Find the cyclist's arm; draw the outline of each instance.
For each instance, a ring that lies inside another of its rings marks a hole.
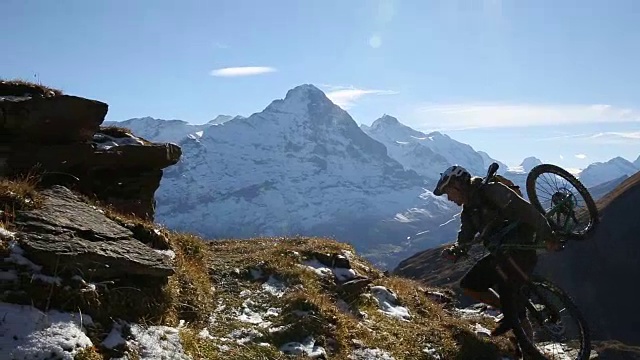
[[[461,221],[460,230],[458,231],[456,244],[460,246],[467,247],[471,244],[475,237],[475,236],[478,231],[471,220],[469,212],[463,208],[461,215]]]

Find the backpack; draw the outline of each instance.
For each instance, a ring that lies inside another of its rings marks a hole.
[[[521,191],[519,186],[517,185],[512,181],[501,175],[495,174],[494,174],[492,178],[489,182],[491,183],[494,182],[498,182],[503,184],[508,187],[515,192],[521,197],[523,197],[523,195]]]

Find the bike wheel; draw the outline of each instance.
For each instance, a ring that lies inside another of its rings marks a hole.
[[[540,164],[533,168],[529,173],[526,180],[526,189],[530,203],[545,216],[558,235],[573,240],[583,240],[594,231],[598,222],[598,209],[591,195],[584,185],[573,175],[559,166],[548,164]],[[557,207],[554,214],[549,214],[554,207]]]
[[[535,359],[546,359],[557,360],[561,359],[586,360],[590,358],[591,352],[590,336],[588,327],[582,315],[570,297],[560,289],[547,280],[533,277],[530,282],[519,289],[518,293],[512,296],[507,306],[509,311],[513,314],[517,313],[518,305],[518,297],[525,299],[527,317],[531,325],[528,332],[524,329],[528,326],[518,316],[514,316],[513,325],[513,331],[523,351]],[[570,329],[576,330],[573,338],[569,338],[567,334]]]

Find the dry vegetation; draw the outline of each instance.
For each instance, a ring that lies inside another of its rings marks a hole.
[[[133,136],[133,134],[131,130],[127,128],[113,125],[109,125],[111,126],[101,126],[99,130],[99,132],[100,132],[107,135],[118,138],[121,137],[128,137]]]
[[[91,315],[97,325],[89,333],[95,344],[99,344],[109,331],[113,319],[118,318],[138,323],[177,326],[181,319],[188,325],[180,331],[185,352],[197,359],[287,359],[278,349],[287,342],[304,340],[309,335],[328,351],[330,358],[345,359],[357,347],[382,349],[399,359],[429,359],[422,350],[429,345],[446,359],[493,359],[513,349],[508,339],[481,339],[470,328],[476,321],[462,320],[427,298],[424,285],[409,279],[393,276],[385,276],[365,261],[355,256],[350,261],[352,268],[359,274],[371,278],[373,286],[381,285],[393,290],[412,315],[412,320],[403,321],[379,312],[375,299],[367,292],[354,298],[345,297],[332,278],[322,277],[302,266],[302,262],[319,254],[335,254],[354,253],[349,244],[318,238],[261,238],[246,240],[228,240],[208,242],[194,235],[163,230],[155,224],[102,207],[106,215],[133,231],[137,238],[155,248],[173,250],[176,255],[174,261],[176,273],[164,284],[136,283],[136,279],[129,279],[127,284],[108,284],[92,292],[80,292],[76,286],[65,290],[66,281],[60,286],[34,283],[26,276],[20,279],[22,295],[2,299],[11,302],[32,304],[44,310],[51,308],[82,312]],[[252,341],[240,344],[231,338],[231,334],[251,325],[239,320],[238,315],[242,310],[247,291],[251,292],[250,299],[265,312],[270,308],[281,310],[269,319],[271,328],[282,329],[271,332],[264,327]],[[23,209],[38,203],[38,197],[33,180],[17,182],[2,180],[0,184],[0,205]],[[285,295],[277,297],[264,291],[261,285],[271,275],[288,286]],[[96,359],[113,355],[104,349],[90,348],[77,355],[76,359]],[[204,338],[198,335],[204,328],[214,338]],[[257,279],[251,274],[259,269],[265,276]],[[486,319],[484,326],[491,328],[492,324]],[[341,306],[343,300],[348,304],[348,310]],[[307,311],[307,316],[299,316],[299,311]]]
[[[146,145],[150,145],[154,143],[145,139],[139,136],[133,134],[133,133],[130,129],[123,127],[112,125],[108,126],[101,126],[98,132],[115,138],[135,137],[141,141]]]
[[[38,95],[46,97],[57,96],[64,94],[61,90],[53,88],[37,83],[21,79],[0,79],[0,96],[22,96],[26,94],[33,95]]]
[[[41,204],[41,199],[37,191],[37,186],[39,178],[33,175],[26,175],[13,180],[5,178],[0,178],[0,223],[3,223],[10,227],[15,217],[15,211],[34,208]]]
[[[216,254],[208,260],[215,288],[215,303],[225,304],[225,309],[216,313],[217,323],[207,328],[213,337],[225,337],[235,329],[247,327],[235,318],[231,310],[241,308],[244,299],[241,295],[242,291],[250,290],[255,294],[260,294],[260,286],[264,280],[255,280],[250,276],[251,270],[261,269],[267,278],[270,274],[287,284],[288,290],[284,297],[263,299],[270,307],[281,308],[280,315],[270,319],[274,327],[286,326],[284,331],[262,334],[255,342],[269,343],[275,347],[251,346],[233,346],[225,352],[220,352],[218,345],[224,344],[196,337],[194,332],[184,333],[185,344],[193,356],[211,359],[231,357],[241,354],[247,358],[259,358],[269,353],[269,359],[286,358],[274,350],[289,341],[302,341],[311,334],[320,345],[332,350],[331,358],[344,359],[358,346],[384,349],[398,359],[415,359],[426,358],[423,349],[430,344],[446,359],[497,358],[499,353],[512,349],[510,343],[504,339],[491,341],[478,338],[469,328],[470,323],[448,313],[439,305],[427,298],[424,285],[405,278],[384,276],[365,261],[354,257],[350,264],[359,274],[369,276],[373,281],[372,286],[381,285],[393,290],[414,317],[409,321],[401,321],[377,311],[378,305],[372,297],[365,295],[347,301],[351,311],[346,311],[339,306],[341,295],[333,280],[323,278],[299,265],[305,260],[319,253],[330,254],[354,250],[350,245],[325,239],[311,238],[266,239],[216,241],[210,244],[211,254]],[[294,313],[298,311],[310,311],[310,315],[301,317]],[[360,311],[367,314],[366,321],[360,316]],[[487,322],[485,326],[493,326]]]

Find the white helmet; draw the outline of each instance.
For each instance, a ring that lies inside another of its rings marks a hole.
[[[468,179],[472,176],[466,169],[461,166],[457,165],[453,165],[445,170],[445,172],[441,173],[441,176],[436,186],[434,192],[433,190],[434,195],[439,196],[443,194],[443,190],[449,183],[453,178],[460,179]]]

